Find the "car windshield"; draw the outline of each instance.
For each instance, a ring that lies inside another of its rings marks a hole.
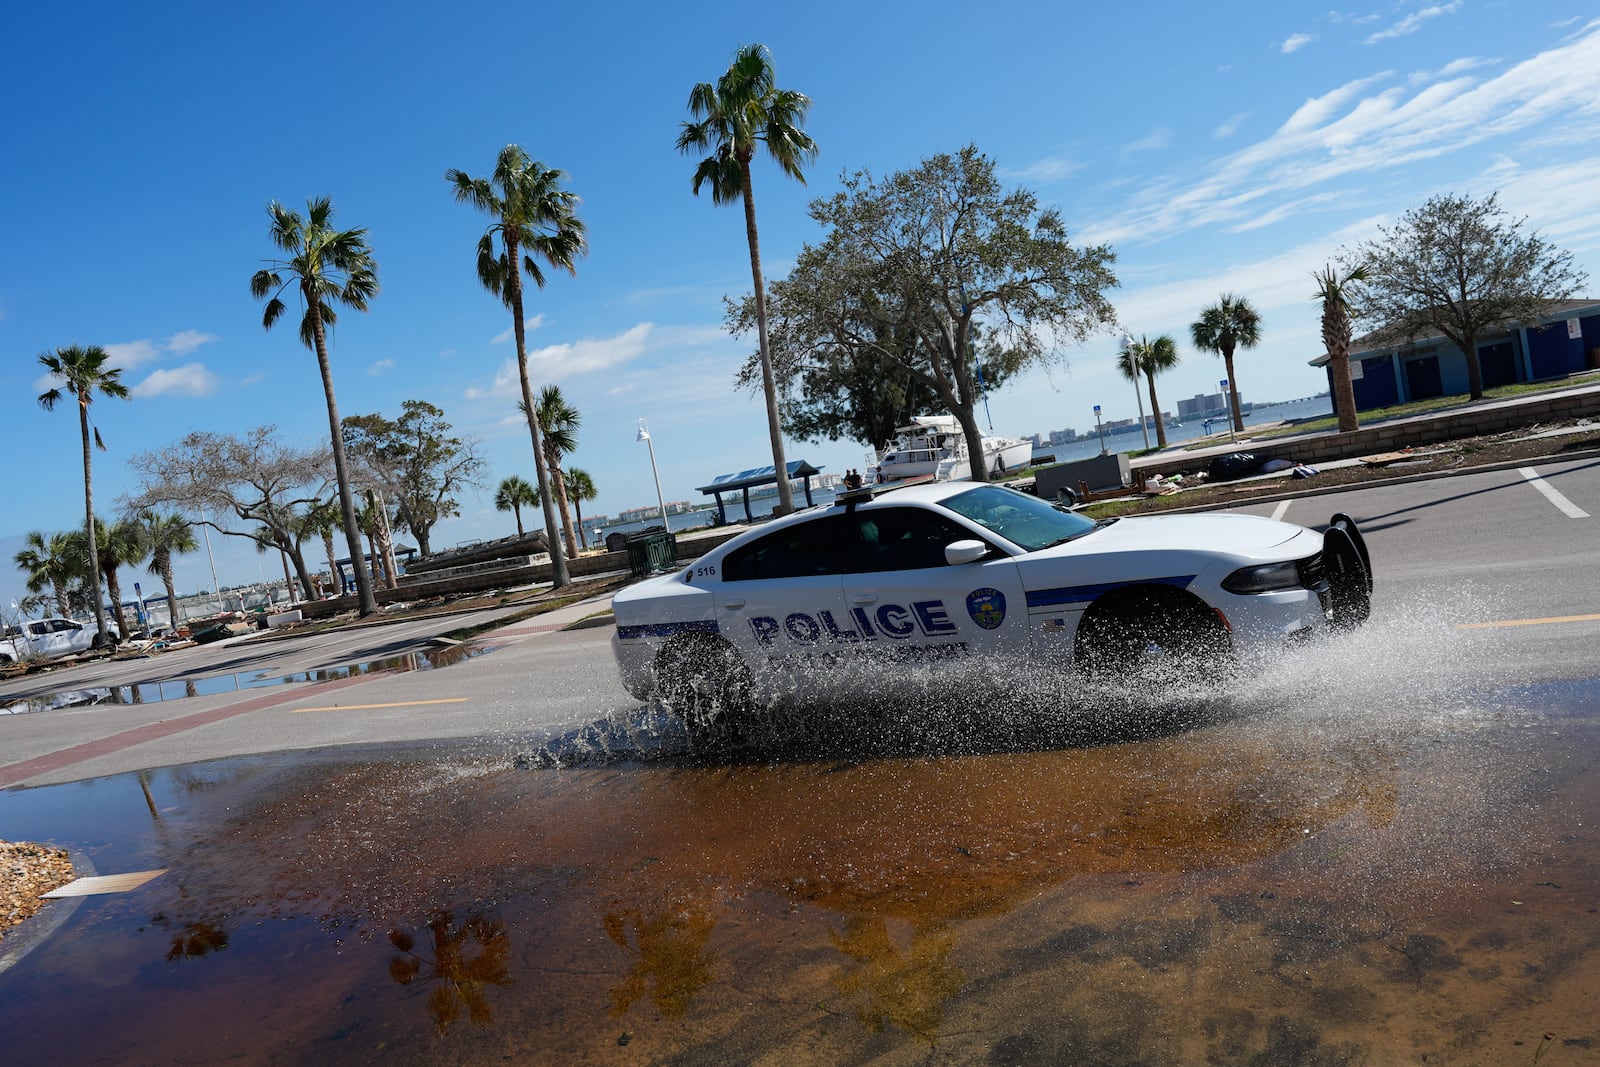
[[[939,502],[942,506],[974,522],[1028,551],[1034,551],[1072,540],[1096,529],[1097,525],[1093,520],[1060,508],[1037,497],[1004,487],[984,485]]]

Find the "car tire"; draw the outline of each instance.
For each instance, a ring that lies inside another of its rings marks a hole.
[[[1114,596],[1090,606],[1078,630],[1075,652],[1079,664],[1091,682],[1130,687],[1170,688],[1198,682],[1212,683],[1230,677],[1235,666],[1231,637],[1224,623],[1212,609],[1189,594],[1162,590],[1141,590]]]
[[[1325,532],[1323,559],[1329,585],[1332,613],[1332,626],[1337,631],[1348,632],[1359,628],[1370,617],[1372,584],[1369,567],[1354,538],[1341,526],[1332,526]]]
[[[736,740],[753,704],[753,683],[750,672],[735,649],[721,638],[695,637],[673,641],[658,654],[656,666],[657,693],[663,704],[680,717],[696,747],[724,747]]]

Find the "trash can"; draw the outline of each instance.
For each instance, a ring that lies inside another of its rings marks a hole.
[[[635,578],[675,569],[677,561],[675,536],[669,531],[658,531],[628,537],[627,544],[630,572]]]
[[[628,535],[619,532],[615,532],[606,536],[605,541],[605,547],[608,552],[616,552],[625,551],[627,546]]]

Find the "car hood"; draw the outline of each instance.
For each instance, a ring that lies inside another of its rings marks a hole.
[[[1044,550],[1051,553],[1066,550],[1063,555],[1081,551],[1104,552],[1160,551],[1203,551],[1224,552],[1247,556],[1268,553],[1305,532],[1303,527],[1259,516],[1208,513],[1188,515],[1154,516],[1121,519],[1056,549]]]

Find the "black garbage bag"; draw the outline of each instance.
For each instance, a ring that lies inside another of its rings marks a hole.
[[[1208,476],[1211,481],[1229,481],[1252,475],[1259,471],[1262,462],[1255,454],[1246,452],[1236,452],[1213,457],[1208,466]]]

